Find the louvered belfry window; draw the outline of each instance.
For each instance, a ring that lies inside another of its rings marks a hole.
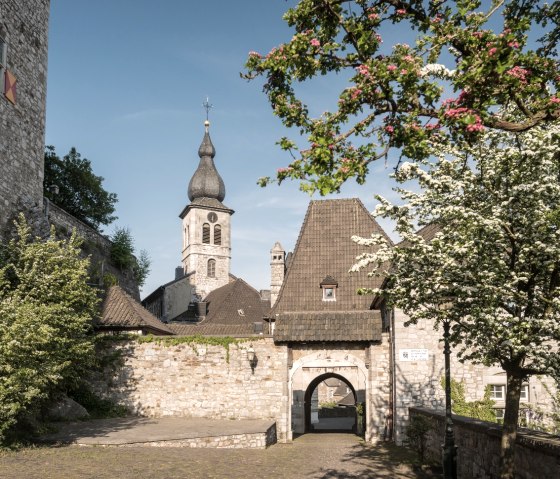
[[[210,244],[210,226],[208,223],[204,223],[203,225],[202,234],[202,242],[206,244]]]
[[[207,276],[212,278],[215,277],[216,261],[213,259],[209,259],[207,265]]]
[[[214,244],[216,245],[220,245],[222,244],[221,233],[221,226],[219,225],[215,225],[214,228]]]

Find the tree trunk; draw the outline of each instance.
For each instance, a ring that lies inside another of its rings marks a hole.
[[[507,371],[507,386],[503,427],[501,442],[501,455],[500,453],[501,464],[500,479],[514,479],[514,474],[515,445],[518,425],[519,407],[522,382],[522,378],[513,375]]]

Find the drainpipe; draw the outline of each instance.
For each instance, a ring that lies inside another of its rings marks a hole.
[[[398,421],[397,410],[396,387],[396,355],[395,332],[395,312],[393,307],[389,313],[390,317],[390,345],[391,351],[390,358],[391,380],[391,406],[390,404],[392,415],[392,430],[390,434],[394,442],[396,443],[397,437]]]

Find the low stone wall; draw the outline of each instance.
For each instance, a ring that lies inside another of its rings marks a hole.
[[[157,417],[172,416],[217,419],[273,419],[277,424],[279,441],[286,440],[288,419],[286,390],[287,351],[285,346],[276,346],[270,338],[257,338],[229,346],[229,351],[221,345],[177,343],[176,337],[169,342],[149,342],[123,341],[107,343],[104,355],[119,358],[91,384],[97,393],[127,407],[134,413],[142,416]],[[247,358],[247,349],[252,344],[258,362],[253,371]]]
[[[454,415],[453,417],[459,479],[490,479],[499,477],[501,426],[497,424]],[[539,479],[560,477],[560,437],[526,429],[522,429],[518,432],[515,461],[516,479]],[[427,459],[437,463],[441,463],[441,444],[443,443],[445,420],[444,412],[414,407],[409,409],[411,418],[415,416],[422,416],[428,419],[433,427],[427,434],[424,443]]]
[[[274,424],[264,433],[247,433],[243,434],[201,437],[179,439],[175,440],[158,441],[154,441],[139,443],[133,443],[104,446],[107,447],[177,447],[200,448],[223,448],[228,449],[241,448],[264,449],[276,443],[276,425]],[[91,445],[86,445],[77,443],[78,446],[86,447]],[[99,445],[91,446],[92,447],[99,447]]]

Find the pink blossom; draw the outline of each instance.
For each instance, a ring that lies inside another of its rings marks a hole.
[[[550,98],[550,102],[556,104],[560,103],[560,98],[556,97],[558,96],[553,96]]]
[[[404,75],[408,74],[408,70],[406,69],[401,69],[400,73],[402,74],[400,75]]]
[[[387,70],[390,71],[394,71],[398,68],[396,67],[398,66],[391,64],[387,66]]]
[[[484,126],[480,123],[473,123],[475,124],[471,124],[467,125],[466,130],[469,132],[479,132],[484,130]]]
[[[346,166],[344,166],[339,169],[339,170],[341,173],[346,174],[350,171],[350,168]]]
[[[292,167],[288,167],[286,168],[279,168],[277,169],[277,173],[281,174],[283,173],[287,173],[294,169]]]
[[[483,32],[479,31],[475,31],[477,32],[473,32],[472,35],[473,36],[480,39],[483,35]]]
[[[379,19],[379,15],[376,13],[370,13],[368,16],[369,19],[372,20],[377,20]]]
[[[515,66],[507,71],[506,74],[515,78],[519,79],[521,83],[526,83],[527,81],[527,77],[530,73],[528,70],[518,66]]]
[[[385,126],[385,131],[390,134],[393,134],[394,132],[394,127],[390,125],[386,125],[388,126]]]
[[[320,45],[320,43],[318,39],[313,38],[312,40],[311,38],[310,44],[314,47],[319,47]]]
[[[512,48],[519,48],[519,43],[517,41],[513,41],[508,43],[508,46]]]
[[[382,43],[382,38],[380,34],[376,33],[375,36],[376,40],[380,43]]]
[[[407,55],[403,57],[404,60],[408,62],[412,62],[414,61],[414,57],[411,55]]]
[[[367,65],[361,64],[363,65],[359,65],[356,69],[357,70],[359,74],[366,76],[369,75],[369,68]]]
[[[256,57],[261,58],[261,54],[258,54],[260,53],[254,51],[250,51],[249,54],[249,56],[253,56]]]
[[[353,90],[351,96],[354,101],[362,92],[362,90],[357,88]]]
[[[406,13],[407,13],[405,9],[397,9],[396,12],[398,15],[406,15]]]
[[[491,48],[488,52],[488,55],[491,56],[492,56],[497,52],[497,48],[495,47]]]

